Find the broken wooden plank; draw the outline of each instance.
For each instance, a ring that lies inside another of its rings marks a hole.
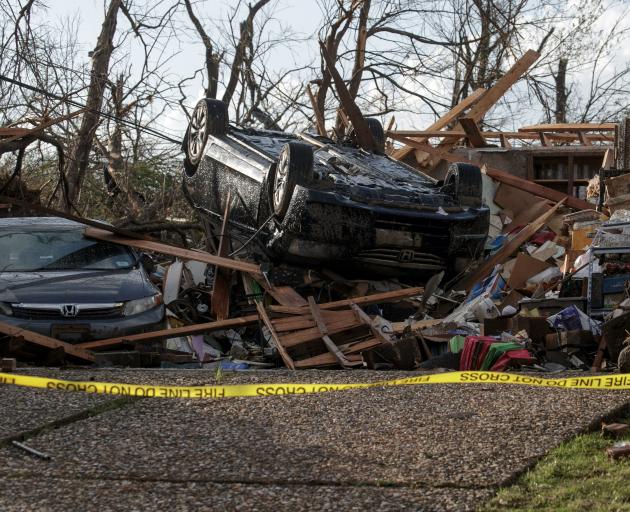
[[[192,325],[132,335],[123,336],[81,343],[73,345],[85,349],[93,349],[109,347],[129,342],[138,343],[161,340],[173,337],[184,336],[199,334],[220,330],[242,327],[255,324],[259,322],[259,315],[248,315],[242,317],[218,321]]]
[[[257,302],[256,307],[261,319],[269,331],[276,345],[277,350],[286,366],[290,369],[295,369],[294,363],[292,359],[281,342],[279,337],[265,309],[265,308],[261,302]]]
[[[462,117],[459,121],[462,127],[471,146],[476,148],[485,147],[488,145],[477,123],[473,118],[469,117]]]
[[[503,263],[523,244],[528,240],[540,229],[544,226],[546,221],[550,218],[563,203],[564,200],[559,202],[552,208],[525,227],[517,234],[497,251],[494,255],[482,262],[480,266],[457,283],[451,289],[458,290],[468,290],[475,284],[488,276],[492,271],[496,265]]]
[[[491,88],[486,91],[476,104],[472,107],[466,116],[479,123],[485,115],[499,100],[521,77],[541,55],[533,50],[528,50]],[[451,147],[459,141],[459,138],[449,138],[444,140],[440,143],[440,147]],[[459,124],[454,129],[461,127]]]
[[[329,309],[348,308],[351,304],[364,305],[376,304],[383,302],[392,302],[416,296],[422,295],[425,288],[421,287],[403,288],[403,289],[357,297],[319,304],[320,309]],[[308,313],[308,308],[300,307],[270,306],[270,310],[278,313],[293,314],[300,315]]]
[[[320,40],[320,49],[328,71],[332,76],[342,108],[352,124],[356,137],[358,145],[362,148],[368,151],[372,151],[376,149],[375,142],[366,120],[351,95],[343,79],[336,68],[333,59],[329,54],[325,45]]]
[[[230,298],[232,274],[229,269],[216,265],[214,273],[213,286],[211,296],[211,310],[217,320],[223,320],[229,318]],[[228,191],[221,229],[217,256],[224,258],[228,257],[230,246],[230,241],[228,227],[229,226],[228,219],[230,214],[231,204],[231,193]]]
[[[272,319],[274,326],[278,332],[286,332],[315,327],[315,320],[309,315],[302,316],[292,316],[284,318]],[[356,314],[352,311],[339,311],[321,310],[322,316],[327,323],[338,321],[344,321],[356,319]]]
[[[538,132],[542,131],[549,132],[579,132],[602,131],[615,131],[617,124],[613,123],[554,123],[550,124],[541,124],[525,126],[518,129],[518,131],[525,132]]]
[[[321,331],[316,327],[305,329],[282,335],[282,342],[285,348],[290,348],[299,345],[315,341],[321,338]],[[336,334],[348,330],[358,327],[362,327],[363,323],[355,318],[353,319],[340,321],[330,322],[327,325],[328,335]]]
[[[515,63],[480,99],[467,115],[478,123],[484,116],[503,96],[522,76],[541,55],[537,52],[530,49],[519,59]]]
[[[300,307],[308,305],[307,301],[290,286],[279,286],[277,287],[269,283],[261,274],[261,276],[251,275],[267,293],[282,306],[295,307]]]
[[[81,346],[68,343],[28,330],[2,322],[0,322],[0,333],[13,337],[20,337],[24,340],[35,345],[48,349],[62,349],[67,354],[80,359],[91,362],[95,361],[94,355]]]
[[[465,112],[470,107],[478,101],[487,90],[483,88],[478,88],[467,97],[463,99],[448,112],[442,116],[426,129],[429,131],[436,131],[441,130],[449,125]],[[410,146],[406,146],[393,152],[391,157],[397,160],[402,160],[409,154],[414,151],[414,148]],[[426,140],[421,140],[418,142],[426,142]],[[464,136],[463,131],[461,136]]]
[[[463,163],[471,163],[484,168],[486,174],[495,180],[524,190],[537,196],[556,202],[564,200],[568,206],[577,210],[589,210],[593,208],[593,204],[573,196],[569,196],[565,193],[555,190],[508,173],[497,168],[488,166],[477,160],[471,159]],[[428,145],[415,142],[411,139],[392,134],[392,138],[416,147],[421,150],[439,157],[450,162],[457,163],[464,161],[462,157]]]
[[[426,142],[430,138],[441,138],[454,137],[463,138],[467,136],[465,130],[451,130],[447,131],[431,130],[387,130],[386,136],[395,135],[410,137],[418,142]],[[539,134],[532,132],[510,132],[488,131],[482,131],[481,134],[485,139],[498,139],[539,140]],[[579,140],[578,133],[552,133],[546,132],[545,135],[549,141],[568,142]],[[600,133],[595,134],[589,134],[588,137],[593,141],[603,141],[614,142],[614,136]],[[398,150],[407,149],[413,152],[413,148],[406,146]]]
[[[254,276],[262,276],[259,265],[243,261],[220,257],[203,251],[186,249],[175,246],[154,241],[145,240],[131,239],[114,234],[101,229],[89,227],[84,232],[85,236],[115,244],[123,245],[140,249],[178,257],[184,260],[193,260],[219,266],[230,269],[249,273]]]
[[[328,351],[332,354],[343,368],[352,366],[352,362],[348,360],[329,336],[328,337],[329,332],[320,310],[317,304],[312,296],[308,296],[308,303],[311,314],[320,333],[322,341],[323,341]]]

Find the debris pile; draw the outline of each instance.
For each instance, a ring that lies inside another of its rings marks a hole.
[[[198,366],[232,369],[285,366],[291,369],[338,367],[345,368],[440,368],[503,371],[520,366],[547,372],[563,369],[630,370],[630,357],[630,211],[618,206],[630,187],[627,173],[606,181],[604,199],[611,216],[595,210],[572,211],[563,200],[555,203],[504,183],[491,182],[491,190],[497,190],[489,199],[492,215],[485,256],[460,276],[445,276],[443,271],[419,287],[393,279],[378,281],[345,278],[330,270],[268,265],[175,246],[142,236],[132,236],[113,227],[86,220],[85,237],[159,254],[163,262],[154,269],[151,277],[159,284],[167,310],[166,324],[163,330],[73,344],[0,323],[0,331],[6,338],[1,354],[53,364],[67,358],[72,362],[137,366]]]

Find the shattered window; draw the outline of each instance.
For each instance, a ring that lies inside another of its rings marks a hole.
[[[135,259],[130,251],[124,247],[84,238],[81,231],[59,231],[29,231],[2,233],[0,237],[0,271],[10,272],[21,271],[52,270],[112,270],[132,267],[135,263]]]

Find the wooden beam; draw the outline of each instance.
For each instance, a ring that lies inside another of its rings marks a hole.
[[[319,135],[323,136],[327,135],[325,127],[325,121],[320,112],[318,108],[316,99],[309,84],[307,84],[306,88],[312,107],[315,117],[317,130]]]
[[[541,131],[536,135],[538,135],[541,145],[546,147],[550,145],[549,140],[549,139],[545,133],[546,132]]]
[[[491,88],[487,90],[483,96],[470,111],[467,116],[479,123],[485,115],[499,100],[521,77],[541,55],[533,50],[528,50]],[[460,140],[458,138],[450,138],[442,141],[440,146],[447,147],[451,147]],[[456,129],[460,127],[456,125]]]
[[[386,134],[388,136],[399,135],[413,138],[420,142],[422,139],[455,137],[462,138],[466,137],[466,132],[462,130],[458,131],[453,130],[447,131],[441,131],[437,130],[431,131],[426,130],[422,131],[414,130],[388,130]],[[524,140],[539,140],[538,132],[505,132],[483,131],[480,134],[487,139],[500,139],[502,138]],[[577,133],[548,133],[547,131],[546,135],[549,140],[567,142],[579,140]],[[599,141],[614,142],[614,136],[599,133],[587,135],[593,141]],[[413,147],[408,149],[414,150]]]
[[[508,138],[505,134],[500,134],[500,139],[501,147],[507,149],[513,148]]]
[[[579,132],[602,131],[615,131],[617,124],[615,123],[603,123],[599,124],[589,123],[557,123],[553,124],[545,124],[531,125],[519,128],[519,132],[537,132],[541,131],[552,132]]]
[[[278,335],[263,305],[260,301],[257,300],[256,307],[261,319],[269,331],[276,345],[277,350],[286,366],[290,369],[296,369],[293,361],[286,350],[286,349],[282,344]]]
[[[448,112],[442,116],[426,129],[429,131],[438,131],[445,128],[461,116],[464,112],[478,101],[487,90],[483,88],[478,88],[467,97],[463,99]],[[414,148],[410,146],[406,146],[397,150],[392,153],[391,157],[398,160],[401,160],[414,151]],[[423,139],[419,142],[425,142]],[[464,134],[462,131],[462,137]]]
[[[322,341],[323,341],[328,351],[332,354],[343,368],[352,366],[352,362],[348,360],[329,336],[328,328],[325,323],[320,310],[317,304],[312,296],[308,296],[308,303],[312,316],[315,321],[316,326],[320,333]]]
[[[537,52],[530,49],[518,60],[515,63],[483,96],[469,112],[468,116],[478,122],[482,119],[485,115],[522,76],[541,55]]]
[[[387,302],[391,302],[415,296],[422,295],[424,287],[414,287],[412,288],[405,288],[393,291],[374,294],[331,302],[319,304],[320,309],[335,309],[351,307],[351,304],[364,305],[374,304]],[[278,313],[295,314],[299,315],[308,313],[308,307],[295,307],[271,306],[270,310]]]
[[[586,210],[593,209],[593,205],[583,200],[533,182],[516,176],[496,168],[488,166],[477,160],[472,159],[465,163],[471,163],[485,168],[486,174],[497,181],[522,189],[537,196],[557,202],[565,199],[567,206],[579,210]],[[396,140],[411,145],[417,145],[417,149],[423,150],[430,154],[434,154],[440,158],[455,163],[464,161],[461,156],[453,155],[447,151],[438,149],[428,145],[417,143],[411,139],[404,137],[397,136],[391,136]]]
[[[229,317],[232,274],[230,269],[215,265],[213,284],[211,295],[211,310],[217,320],[223,320]],[[231,193],[228,191],[220,235],[219,244],[217,252],[217,256],[224,258],[228,256],[230,248],[230,238],[228,226],[228,221],[231,209]]]
[[[282,342],[285,348],[289,348],[311,342],[321,339],[322,335],[320,329],[316,326],[314,327],[300,330],[282,335]],[[363,325],[361,321],[355,317],[353,318],[328,322],[327,327],[327,335],[335,334],[359,327]]]
[[[299,316],[294,315],[282,318],[274,318],[273,321],[276,331],[280,333],[310,328],[315,327],[315,322],[313,318],[307,315]],[[352,321],[356,320],[356,316],[354,312],[349,310],[321,310],[321,314],[325,321],[328,323],[339,321]]]
[[[478,125],[474,119],[470,117],[462,117],[459,121],[462,127],[471,146],[476,148],[485,147],[488,145],[481,132]]]
[[[184,260],[189,260],[198,261],[228,269],[240,271],[249,273],[255,276],[262,276],[259,265],[243,261],[220,257],[203,251],[185,249],[160,242],[143,240],[131,239],[119,236],[97,228],[89,227],[85,229],[85,236],[107,242],[165,254],[178,257]]]
[[[260,320],[258,315],[249,315],[242,317],[218,321],[192,325],[132,335],[123,336],[81,343],[74,346],[84,349],[93,349],[110,347],[128,342],[132,343],[140,343],[161,340],[175,337],[206,333],[214,331],[241,327],[256,324]]]
[[[320,40],[320,49],[328,71],[332,76],[340,102],[353,127],[357,140],[358,145],[362,148],[368,151],[373,151],[375,148],[375,142],[370,130],[366,121],[347,88],[343,79],[337,70],[332,57],[328,52],[325,45]]]
[[[78,345],[68,343],[31,331],[6,323],[0,321],[0,333],[13,337],[19,337],[26,341],[44,348],[53,350],[56,349],[62,349],[68,355],[90,362],[96,361],[94,355]]]
[[[547,212],[542,215],[533,221],[516,234],[511,240],[504,245],[494,255],[482,262],[480,266],[457,283],[452,289],[457,290],[464,290],[468,291],[474,285],[487,277],[492,271],[496,265],[504,263],[516,251],[540,229],[544,226],[546,221],[553,215],[564,202],[563,199]]]
[[[283,306],[296,307],[307,306],[307,301],[290,286],[275,286],[271,284],[262,276],[252,276],[261,287],[279,304]]]

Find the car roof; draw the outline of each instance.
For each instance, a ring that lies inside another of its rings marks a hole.
[[[0,218],[0,229],[17,228],[29,230],[48,229],[78,229],[86,227],[85,225],[78,222],[58,217],[8,217],[6,218]]]

